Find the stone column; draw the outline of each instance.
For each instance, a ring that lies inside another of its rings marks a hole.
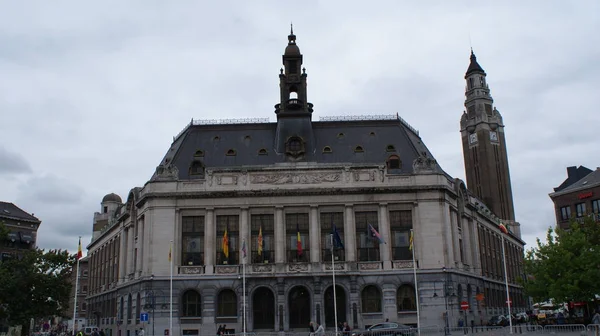
[[[205,249],[204,247],[204,252],[205,274],[212,274],[214,270],[215,259],[216,253],[216,229],[214,219],[214,208],[207,208],[205,220],[204,241]]]
[[[248,207],[242,207],[240,214],[240,229],[239,227],[240,237],[239,242],[240,264],[248,264],[251,257],[251,232],[249,222],[249,212]],[[247,256],[245,260],[243,255],[242,248],[245,240],[246,246]]]
[[[144,245],[146,241],[145,237],[146,229],[145,217],[141,217],[144,219],[138,221],[138,238],[136,243],[137,251],[136,260],[137,258],[136,264],[136,268],[135,273],[138,278],[143,269],[144,263],[143,265]]]
[[[118,283],[123,283],[126,276],[127,253],[127,231],[128,230],[124,229],[121,232],[120,238],[119,257],[119,273],[117,277],[118,279]]]
[[[285,263],[286,259],[285,252],[286,248],[285,229],[285,223],[284,219],[283,206],[277,206],[275,210],[274,226],[275,246],[275,263]]]
[[[351,262],[356,262],[356,231],[354,219],[353,204],[345,204],[344,227],[344,233],[345,253],[345,257],[346,261]]]
[[[383,269],[391,269],[391,247],[393,243],[393,238],[391,235],[387,207],[387,203],[380,203],[378,216],[379,218],[379,232],[383,239],[387,243],[379,245],[380,251],[380,257],[383,263]]]
[[[321,252],[320,229],[318,211],[318,206],[313,204],[310,208],[309,226],[310,248],[310,263],[320,263],[321,259]]]
[[[134,244],[135,240],[134,238],[135,234],[134,230],[135,226],[135,223],[131,223],[133,224],[128,228],[128,237],[127,266],[127,276],[128,276],[134,272],[134,261],[133,263],[134,258],[135,248]]]

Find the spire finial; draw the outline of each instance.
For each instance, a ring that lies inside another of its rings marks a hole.
[[[293,24],[291,21],[290,26],[290,35],[294,35],[293,30]]]

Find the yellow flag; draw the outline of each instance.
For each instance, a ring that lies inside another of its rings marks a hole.
[[[169,247],[169,250],[168,259],[170,263],[172,259],[172,248],[171,243]]]
[[[413,238],[414,234],[412,230],[411,231],[409,241],[409,250],[413,251],[413,244],[414,236]]]

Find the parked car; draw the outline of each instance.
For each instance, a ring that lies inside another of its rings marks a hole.
[[[359,336],[416,336],[416,330],[408,326],[401,324],[393,322],[384,322],[382,323],[374,324],[362,332],[358,333]]]
[[[492,316],[488,322],[488,326],[504,326],[509,325],[509,322],[506,316],[504,315],[494,315],[496,316]]]

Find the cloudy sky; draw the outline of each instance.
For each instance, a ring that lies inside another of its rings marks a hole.
[[[84,244],[90,240],[93,213],[100,210],[100,199],[112,191],[125,198],[131,187],[144,186],[177,133],[192,119],[267,117],[274,121],[273,105],[279,101],[278,75],[291,21],[309,73],[309,100],[315,104],[315,116],[398,114],[419,130],[422,137],[443,168],[453,176],[465,179],[459,128],[464,99],[464,78],[471,45],[487,73],[495,104],[504,117],[516,212],[529,248],[554,220],[553,207],[548,194],[565,179],[567,165],[600,166],[598,139],[600,95],[600,3],[596,1],[412,1],[297,1],[300,5],[279,1],[176,1],[138,1],[58,1],[54,2],[2,1],[0,5],[0,200],[13,202],[44,221],[38,234],[40,247],[76,249],[78,235],[82,235]]]

